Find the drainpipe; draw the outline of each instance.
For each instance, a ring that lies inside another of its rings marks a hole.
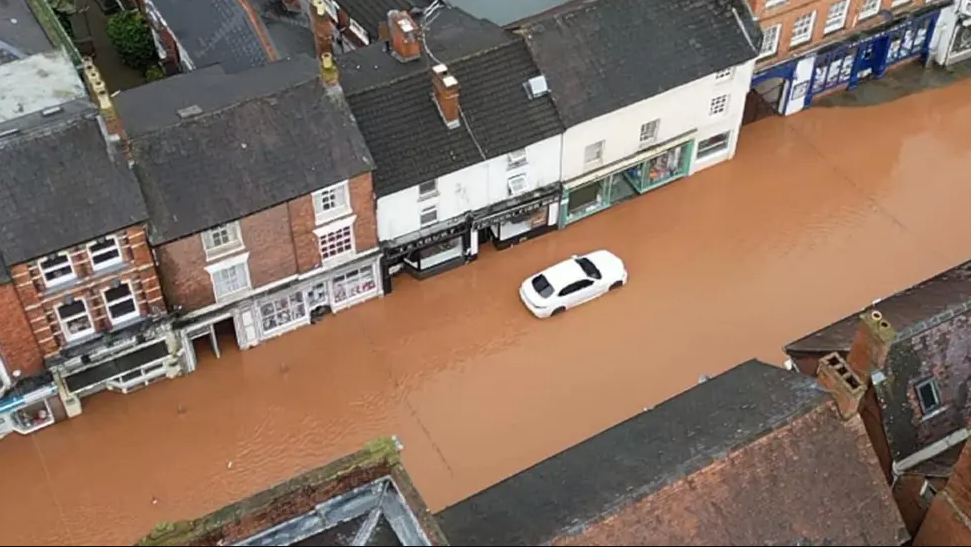
[[[892,470],[895,477],[900,476],[909,469],[923,462],[936,456],[968,439],[969,433],[968,428],[962,428],[942,439],[897,462],[893,462]]]

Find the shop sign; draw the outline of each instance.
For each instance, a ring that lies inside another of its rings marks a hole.
[[[473,228],[478,229],[483,227],[502,223],[512,218],[516,217],[536,211],[560,199],[560,193],[554,193],[543,197],[539,199],[516,206],[510,208],[496,213],[473,220]]]
[[[444,230],[412,241],[395,247],[389,247],[387,254],[388,258],[396,258],[410,253],[416,250],[424,248],[453,238],[467,231],[469,225],[467,221]]]

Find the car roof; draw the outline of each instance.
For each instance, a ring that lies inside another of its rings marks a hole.
[[[586,275],[573,258],[570,258],[554,265],[541,272],[554,287],[559,288],[578,280],[586,278]]]

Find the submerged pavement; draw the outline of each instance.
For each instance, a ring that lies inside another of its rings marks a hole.
[[[130,544],[160,521],[197,516],[354,450],[377,435],[398,434],[405,446],[405,463],[430,506],[436,511],[692,386],[702,374],[715,375],[752,356],[781,363],[783,344],[971,257],[971,184],[971,79],[869,108],[815,108],[788,119],[768,119],[744,128],[737,159],[628,202],[560,231],[502,252],[483,252],[478,262],[423,282],[397,277],[395,293],[244,352],[226,351],[221,359],[203,358],[197,373],[126,396],[107,393],[85,400],[84,415],[29,437],[11,436],[0,442],[0,467],[5,470],[0,535],[6,543]],[[517,300],[517,285],[528,275],[565,256],[606,247],[625,259],[631,276],[629,286],[546,322],[532,318]]]

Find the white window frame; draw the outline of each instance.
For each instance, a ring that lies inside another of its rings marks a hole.
[[[510,170],[526,166],[528,163],[528,159],[526,150],[524,147],[523,149],[515,150],[507,155],[507,170]]]
[[[356,215],[352,216],[315,229],[314,233],[317,238],[317,247],[323,264],[327,265],[331,265],[336,262],[343,262],[357,255],[356,244],[356,236],[354,228],[354,223],[356,219]],[[337,254],[326,257],[323,256],[322,239],[331,234],[345,229],[349,229],[350,243],[350,248]]]
[[[240,221],[233,221],[228,223],[208,229],[201,234],[203,247],[206,254],[207,261],[213,260],[246,248],[242,236]],[[235,234],[235,240],[224,244],[216,245],[213,234],[224,230],[229,234]]]
[[[815,10],[801,16],[794,21],[792,26],[793,30],[790,40],[790,47],[793,48],[807,43],[812,40],[815,30],[815,25],[817,17],[817,11]],[[808,25],[808,33],[796,36],[796,29],[799,24],[799,22],[804,20],[808,17],[809,22]]]
[[[857,21],[861,21],[877,15],[880,11],[882,7],[882,0],[864,0],[860,6]],[[873,3],[871,5],[867,3]]]
[[[375,270],[374,264],[368,264],[346,270],[335,274],[331,279],[329,286],[332,303],[335,309],[340,308],[346,308],[355,303],[369,298],[377,293],[380,289],[381,280],[379,275]],[[349,296],[346,292],[347,286],[340,287],[339,278],[345,278],[345,284],[347,275],[357,272],[358,273],[369,270],[374,287],[368,291]],[[344,299],[339,299],[338,292],[338,288],[345,288]]]
[[[63,336],[67,342],[73,342],[90,336],[96,333],[95,324],[86,300],[83,298],[76,298],[72,304],[60,304],[55,310],[55,314],[59,322]],[[67,326],[68,322],[83,315],[88,318],[89,328],[77,333],[71,333]],[[68,305],[72,305],[77,302],[80,302],[84,309],[83,314],[80,313],[67,318],[63,318],[60,313],[61,308]]]
[[[642,147],[653,144],[657,141],[660,125],[660,118],[641,124],[639,135],[639,146]]]
[[[603,140],[587,145],[584,150],[584,154],[583,158],[585,167],[592,167],[602,165],[603,161],[605,145],[605,141]],[[596,151],[596,155],[591,158],[590,152],[594,150]]]
[[[519,195],[525,193],[529,188],[527,174],[515,174],[517,175],[510,176],[507,181],[507,186],[510,197],[511,196]]]
[[[734,67],[730,67],[717,72],[716,72],[714,76],[716,81],[723,81],[730,80],[734,74]]]
[[[205,269],[209,274],[215,300],[218,302],[224,301],[230,297],[247,292],[252,288],[251,276],[249,271],[248,264],[249,253],[248,252],[228,258],[220,262],[206,266]],[[227,269],[239,267],[242,264],[245,277],[245,282],[243,287],[223,294],[218,293],[215,275]]]
[[[141,316],[136,298],[135,292],[130,282],[122,282],[120,286],[127,286],[130,294],[126,297],[115,300],[109,301],[107,294],[111,287],[107,288],[102,291],[102,297],[105,307],[105,311],[110,323],[114,326],[130,321]],[[111,306],[125,301],[130,299],[134,308],[133,312],[117,317],[113,317],[111,313]]]
[[[730,94],[723,94],[714,97],[710,100],[709,107],[709,116],[711,117],[724,115],[728,110],[730,102]]]
[[[778,53],[779,44],[781,36],[781,30],[782,24],[778,23],[767,28],[763,29],[763,41],[762,48],[757,58],[757,59],[761,59],[773,56]],[[772,39],[770,41],[769,38],[771,32]],[[767,45],[769,45],[769,49],[765,49]]]
[[[349,28],[357,37],[361,39],[364,44],[367,45],[370,43],[370,39],[365,30],[358,22],[353,19],[349,19]]]
[[[892,8],[901,6],[909,3],[913,0],[892,0],[890,7]]]
[[[37,263],[46,287],[50,287],[70,282],[77,279],[77,274],[71,259],[70,253],[64,251],[60,251],[51,255],[41,258]],[[43,265],[43,263],[52,256],[62,256],[67,258],[67,263],[70,269],[70,273],[48,281],[47,274],[53,270],[62,268],[64,266],[59,266],[56,268],[46,269]]]
[[[780,6],[788,2],[788,0],[766,0],[764,5],[764,9],[768,9]]]
[[[94,271],[99,271],[113,267],[124,262],[122,255],[122,250],[117,237],[112,235],[99,239],[111,240],[114,244],[114,251],[117,252],[117,257],[100,264],[95,264],[95,257],[104,254],[110,253],[112,249],[105,249],[98,251],[92,251],[92,247],[98,243],[98,239],[87,244],[86,249]]]
[[[730,148],[732,136],[732,131],[730,130],[712,135],[704,139],[699,139],[696,144],[696,158],[700,161],[705,161],[717,156],[725,153]],[[724,147],[717,150],[711,149],[707,150],[703,150],[701,146],[702,142],[723,135],[727,135],[727,139],[724,142]]]
[[[436,178],[428,181],[423,182],[418,185],[418,201],[421,201],[434,198],[439,196],[438,181]],[[431,189],[429,190],[429,185]]]
[[[850,0],[840,0],[831,4],[827,12],[826,19],[824,23],[824,35],[843,30],[846,26],[850,5]],[[835,12],[833,11],[841,6],[841,11]]]
[[[937,413],[945,407],[938,382],[936,378],[932,377],[922,381],[914,385],[914,390],[921,413],[923,418],[926,418]],[[932,408],[928,408],[921,396],[921,388],[929,385],[937,401],[937,405]]]
[[[352,210],[349,189],[349,181],[346,180],[339,183],[316,191],[312,193],[312,197],[315,215],[315,225],[319,226],[329,221],[350,213]],[[324,207],[324,197],[330,197],[334,205],[326,209]]]
[[[433,225],[439,222],[439,217],[437,204],[423,207],[419,211],[419,224],[421,228],[425,228]],[[434,212],[434,219],[429,222],[424,222],[425,215],[430,212]]]

